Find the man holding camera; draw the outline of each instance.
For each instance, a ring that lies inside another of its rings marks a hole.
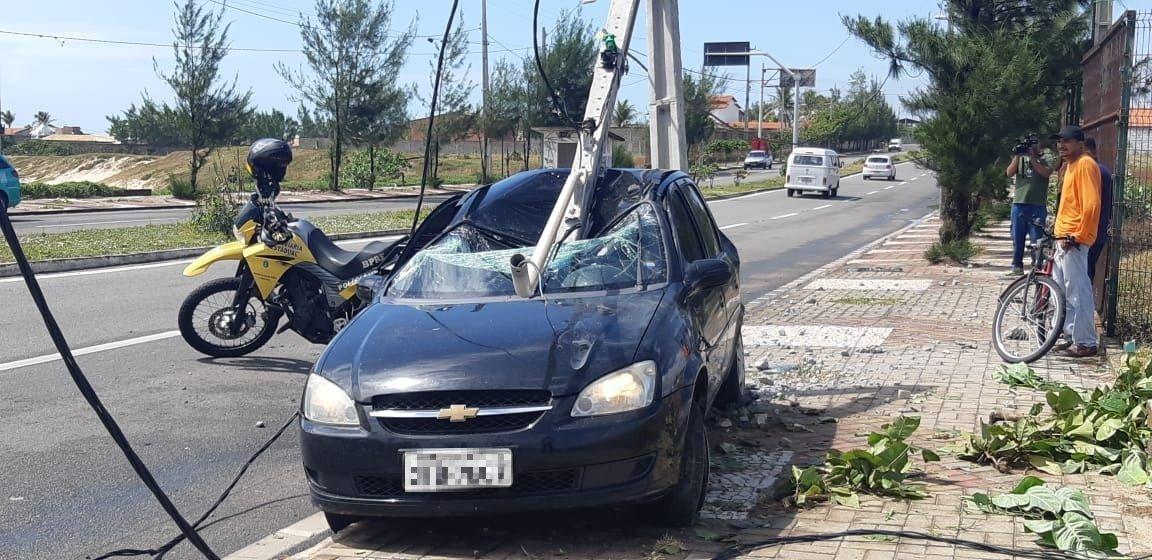
[[[1033,133],[1016,146],[1015,152],[1006,172],[1009,177],[1015,177],[1015,191],[1011,215],[1011,234],[1013,242],[1012,274],[1018,275],[1023,273],[1023,257],[1026,235],[1031,238],[1033,243],[1038,242],[1042,233],[1041,227],[1034,224],[1034,219],[1044,223],[1047,217],[1047,198],[1049,178],[1053,172],[1043,158],[1036,138]]]
[[[1097,239],[1101,208],[1101,172],[1095,160],[1085,152],[1085,135],[1079,126],[1065,125],[1052,139],[1057,140],[1058,151],[1065,163],[1061,193],[1054,230],[1054,234],[1058,241],[1053,279],[1064,287],[1067,303],[1063,342],[1056,347],[1070,357],[1077,358],[1096,356],[1098,352],[1098,340],[1094,317],[1095,308],[1092,285],[1088,270],[1089,250]]]

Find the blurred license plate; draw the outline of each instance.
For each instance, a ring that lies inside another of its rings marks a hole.
[[[490,488],[510,487],[512,483],[512,453],[510,449],[428,449],[404,451],[404,491],[409,492],[430,492]]]
[[[813,182],[813,178],[811,177],[800,177],[802,183],[807,184],[809,184]]]

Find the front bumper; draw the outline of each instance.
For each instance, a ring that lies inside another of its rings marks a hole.
[[[664,495],[679,478],[680,456],[691,388],[676,392],[640,411],[605,417],[574,419],[568,416],[574,397],[557,398],[554,408],[529,427],[516,432],[427,436],[398,435],[387,430],[374,418],[364,417],[361,428],[332,428],[301,420],[301,451],[313,502],[326,512],[355,516],[424,517],[508,513],[593,507],[653,501]],[[513,453],[513,482],[511,488],[440,492],[407,493],[403,489],[402,450],[421,448],[511,448]]]

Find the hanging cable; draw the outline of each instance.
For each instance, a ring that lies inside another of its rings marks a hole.
[[[556,90],[552,86],[542,63],[540,54],[538,32],[538,19],[541,0],[534,0],[533,19],[533,48],[536,67],[547,90],[554,109],[565,122],[568,125],[579,130],[580,124],[571,117],[566,106]]]
[[[105,407],[78,364],[64,336],[51,311],[19,241],[5,206],[0,204],[0,228],[56,348],[74,383],[122,452],[135,472],[176,525],[180,528],[182,534],[207,560],[219,560],[219,558],[195,530],[184,518],[159,485],[150,471],[132,447],[127,438],[111,414]]]
[[[441,84],[444,61],[453,22],[458,8],[459,0],[454,0],[452,5],[441,43],[430,106],[429,117],[426,135],[426,142],[424,160],[424,164],[418,201],[409,235],[410,240],[414,237],[421,213],[430,172],[432,167],[430,159],[437,103]]]

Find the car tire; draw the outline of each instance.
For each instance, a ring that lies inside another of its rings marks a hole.
[[[895,179],[895,175],[891,175],[893,176],[889,176],[888,180],[890,181],[894,181]]]
[[[332,533],[335,534],[346,528],[361,519],[357,517],[333,513],[329,512],[323,512],[328,525]]]
[[[837,198],[838,196],[838,187],[832,189],[830,194],[831,198]]]
[[[732,362],[725,380],[721,386],[717,395],[714,406],[718,408],[726,408],[738,406],[743,402],[745,390],[745,360],[742,336],[738,335],[734,349],[734,354]]]
[[[788,197],[792,197],[795,195],[795,191],[792,189],[787,189],[787,195]]]
[[[832,197],[833,195],[832,191],[831,189],[827,191],[823,191],[821,194],[823,198],[827,199]]]
[[[662,525],[670,527],[685,527],[693,525],[698,519],[699,511],[703,505],[708,486],[710,453],[707,429],[704,422],[704,410],[706,395],[697,395],[693,402],[686,428],[680,478],[667,495],[651,505],[651,512],[655,521]]]

